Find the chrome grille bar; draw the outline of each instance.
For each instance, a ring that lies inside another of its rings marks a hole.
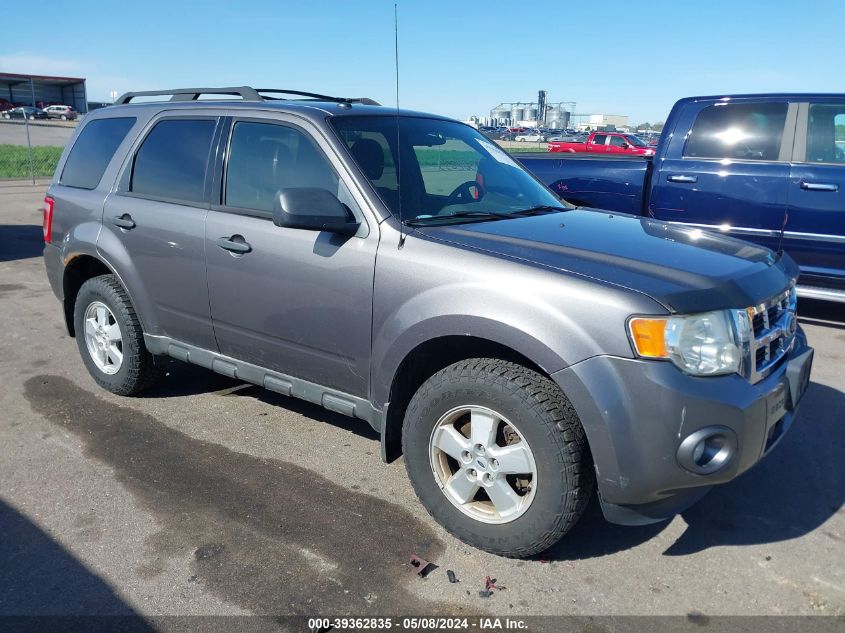
[[[742,353],[743,365],[741,373],[753,383],[758,382],[766,377],[781,363],[792,347],[797,327],[796,314],[797,298],[793,282],[788,289],[764,303],[734,312],[734,320]]]

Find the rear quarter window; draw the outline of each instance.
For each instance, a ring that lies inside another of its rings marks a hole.
[[[85,189],[96,189],[116,150],[136,121],[134,117],[124,118],[108,118],[93,120],[84,126],[75,142],[65,163],[60,179],[60,185]]]

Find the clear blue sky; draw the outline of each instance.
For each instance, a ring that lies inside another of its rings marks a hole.
[[[793,3],[773,0],[625,1],[517,1],[399,0],[401,106],[464,118],[471,114],[486,115],[499,101],[534,100],[538,89],[547,89],[551,101],[576,101],[580,112],[629,114],[634,122],[663,120],[675,99],[695,94],[776,91],[845,91],[845,69],[842,64],[845,41],[845,1],[815,0]],[[0,71],[86,76],[91,100],[107,100],[110,91],[229,84],[292,88],[350,96],[366,95],[388,104],[394,103],[393,1],[374,0],[301,2],[257,0],[191,2],[55,0],[36,10],[27,2],[4,2]]]

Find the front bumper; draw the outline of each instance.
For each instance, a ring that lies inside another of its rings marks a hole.
[[[603,512],[609,521],[625,524],[641,524],[667,519],[693,504],[714,485],[731,480],[758,462],[777,444],[794,421],[798,404],[809,380],[813,351],[807,344],[805,334],[799,330],[786,361],[766,378],[754,385],[739,375],[716,377],[695,377],[684,374],[671,363],[605,356],[593,357],[553,374],[553,378],[572,402],[586,431],[596,469],[597,481]],[[730,457],[721,468],[708,474],[695,473],[682,466],[678,458],[679,448],[685,439],[699,430],[716,426],[725,428],[734,435],[735,445]]]

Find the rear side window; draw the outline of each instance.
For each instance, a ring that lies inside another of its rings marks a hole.
[[[709,106],[700,112],[694,124],[684,151],[684,157],[773,161],[778,159],[785,124],[787,109],[787,103],[759,103],[755,104],[734,104]]]
[[[607,136],[608,135],[598,134],[593,137],[593,139],[592,143],[598,145],[604,145],[606,141]]]
[[[134,118],[108,118],[91,121],[81,131],[79,136],[73,146],[63,169],[60,181],[62,185],[90,190],[97,187],[115,151],[136,121]]]
[[[167,119],[157,123],[144,140],[135,157],[130,186],[130,192],[156,198],[197,203],[204,201],[204,186],[211,144],[217,121],[210,119]]]

